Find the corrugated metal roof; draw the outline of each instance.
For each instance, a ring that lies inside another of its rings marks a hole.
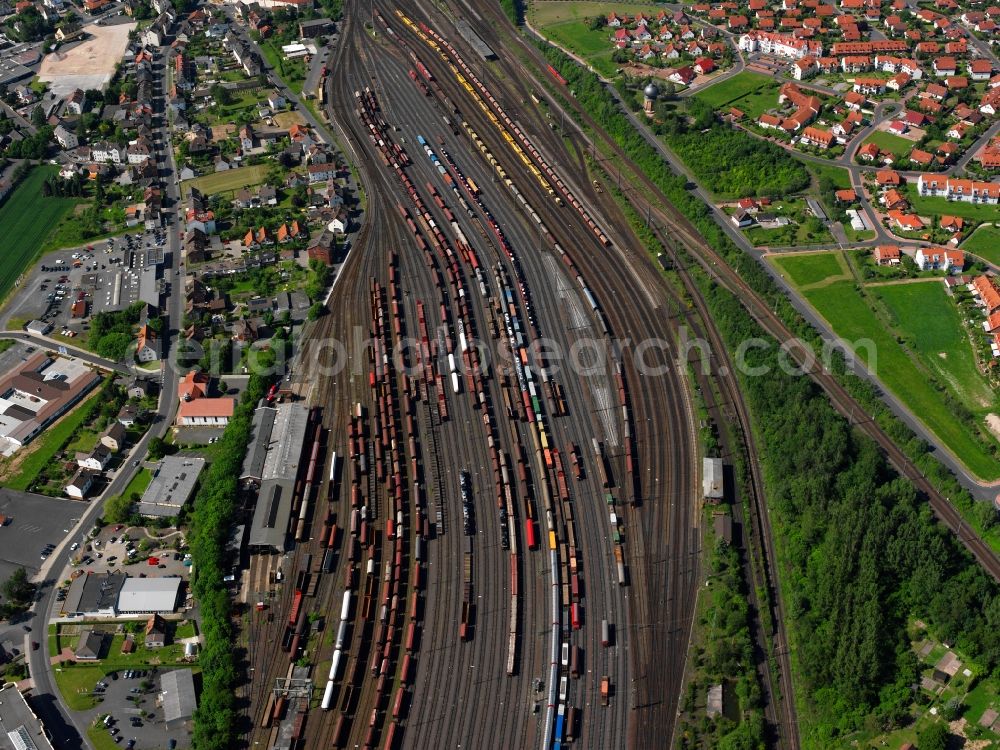
[[[278,405],[272,430],[268,442],[268,450],[261,479],[294,479],[297,473],[305,441],[309,415],[309,409],[304,404],[294,403],[286,403]]]
[[[723,464],[721,458],[705,458],[703,461],[703,493],[705,498],[720,499],[724,497],[724,489]]]
[[[283,550],[290,516],[294,486],[292,480],[264,480],[259,493],[250,533],[249,544],[251,548],[270,548],[277,551]]]
[[[167,723],[191,718],[197,707],[197,702],[191,669],[179,669],[164,673],[161,677],[161,697],[164,713],[164,718]]]
[[[259,481],[263,478],[264,467],[273,426],[278,412],[272,407],[260,407],[255,410],[252,424],[251,439],[241,470],[241,480],[252,479]]]
[[[181,578],[128,578],[123,585],[118,601],[118,611],[122,613],[138,613],[171,612],[176,608]]]

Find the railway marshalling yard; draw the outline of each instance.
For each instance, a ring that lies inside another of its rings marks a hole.
[[[326,315],[302,354],[303,367],[329,364],[324,339],[344,342],[347,366],[311,379],[310,416],[290,528],[298,542],[290,552],[252,556],[244,630],[254,688],[246,687],[246,745],[329,747],[551,747],[574,741],[582,747],[664,746],[676,717],[699,578],[701,494],[691,393],[668,345],[647,350],[642,372],[631,350],[611,347],[613,339],[674,341],[669,291],[645,254],[626,252],[635,242],[611,197],[590,185],[582,144],[569,149],[537,111],[512,107],[540,89],[500,61],[484,66],[474,47],[431,19],[415,19],[377,2],[374,39],[356,20],[347,19],[323,86],[323,101],[365,186],[368,220],[340,275]]]

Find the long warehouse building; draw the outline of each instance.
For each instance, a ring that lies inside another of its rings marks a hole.
[[[309,422],[309,410],[304,404],[284,403],[274,408],[262,407],[256,410],[254,418],[254,433],[243,467],[241,482],[245,488],[258,487],[257,501],[249,534],[248,546],[251,553],[280,553],[284,551],[291,513],[295,482],[303,456]]]

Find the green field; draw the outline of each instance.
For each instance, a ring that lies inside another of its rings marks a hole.
[[[833,183],[836,189],[848,189],[852,187],[850,174],[848,170],[842,167],[838,167],[820,164],[811,161],[805,163],[807,169],[814,177],[817,183],[823,177],[828,177]]]
[[[996,401],[992,390],[977,369],[973,351],[959,318],[959,313],[940,280],[932,280],[927,282],[883,285],[869,288],[884,302],[895,319],[895,326],[911,338],[912,345],[928,368],[935,373],[940,381],[947,384],[969,407],[978,410],[989,407]]]
[[[123,492],[122,495],[129,498],[133,492],[141,496],[151,482],[152,475],[149,469],[142,467],[136,473]]]
[[[585,0],[540,0],[526,4],[529,21],[538,28],[573,20],[578,21],[585,21],[595,16],[605,17],[610,13],[634,15],[639,12],[655,16],[663,7],[655,3],[627,2],[620,3],[612,2],[593,2]],[[607,27],[607,36],[611,35],[611,29]]]
[[[881,150],[890,152],[900,159],[906,157],[910,152],[914,146],[914,142],[896,135],[883,131],[877,130],[870,135],[863,143],[875,143]]]
[[[990,225],[982,225],[962,244],[962,249],[967,252],[972,253],[995,265],[1000,265],[1000,229]]]
[[[586,60],[604,77],[613,76],[618,66],[612,60],[613,46],[611,40],[613,29],[604,25],[596,30],[590,30],[590,19],[596,16],[606,17],[611,12],[633,15],[640,12],[655,16],[662,7],[651,3],[613,3],[554,0],[555,1],[533,2],[528,6],[527,20],[537,30],[552,41]]]
[[[105,727],[92,725],[87,728],[88,738],[96,750],[118,750],[122,745],[115,743]]]
[[[819,253],[778,256],[774,256],[771,260],[796,286],[803,287],[823,281],[831,277],[846,278],[846,270],[842,264],[837,251]]]
[[[266,165],[254,165],[200,176],[191,180],[184,181],[181,185],[182,198],[186,196],[192,186],[206,194],[211,194],[236,191],[242,188],[260,185],[263,181],[267,170]]]
[[[745,71],[710,86],[694,96],[717,110],[736,107],[745,112],[748,117],[755,119],[769,109],[777,107],[777,101],[779,85],[772,77]]]
[[[46,179],[58,173],[58,167],[46,165],[34,169],[0,208],[0,257],[3,261],[0,270],[0,300],[5,298],[22,272],[37,256],[46,238],[63,216],[72,210],[77,203],[77,198],[43,198],[41,194],[42,186]]]
[[[805,247],[812,245],[832,243],[833,238],[829,231],[823,226],[819,231],[811,232],[806,225],[794,222],[784,227],[767,228],[753,226],[745,230],[746,238],[756,247]]]
[[[921,333],[916,347],[921,368],[878,318],[858,291],[853,280],[837,280],[825,285],[815,285],[802,291],[804,297],[828,323],[836,335],[846,340],[884,385],[902,402],[979,478],[991,480],[1000,477],[1000,468],[967,427],[956,419],[924,371],[958,373],[942,379],[981,394],[981,389],[968,385],[968,363],[963,363],[963,355],[957,352],[946,365],[944,359],[933,368],[925,364],[927,356],[936,356],[939,351],[950,352],[960,346],[967,346],[964,334],[948,347],[943,346],[949,335],[948,326],[959,324],[956,310],[946,316],[936,305],[947,300],[934,300],[931,291],[923,290],[930,310],[914,312],[913,305],[907,305],[907,314],[918,316],[899,325],[906,331],[917,331],[914,327],[927,316],[937,314],[946,318],[945,322],[935,323],[933,332]],[[793,278],[807,278],[813,285],[822,268],[814,255],[791,255],[769,259]],[[884,298],[892,298],[892,304],[903,304],[907,291],[885,293],[887,286],[868,288]]]
[[[303,59],[285,59],[280,47],[272,40],[259,44],[261,51],[268,63],[278,74],[288,87],[295,93],[300,93],[307,76],[306,66]]]
[[[907,184],[906,189],[906,194],[915,212],[920,216],[943,215],[957,216],[977,222],[1000,222],[1000,205],[980,204],[974,204],[958,201],[950,201],[942,197],[934,197],[918,196],[915,184]]]

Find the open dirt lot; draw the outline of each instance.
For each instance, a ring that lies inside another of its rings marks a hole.
[[[39,80],[50,83],[50,89],[61,98],[76,89],[102,89],[110,80],[117,64],[121,59],[127,46],[130,31],[137,26],[133,22],[106,26],[89,25],[83,28],[88,36],[82,43],[45,55],[40,69]]]

